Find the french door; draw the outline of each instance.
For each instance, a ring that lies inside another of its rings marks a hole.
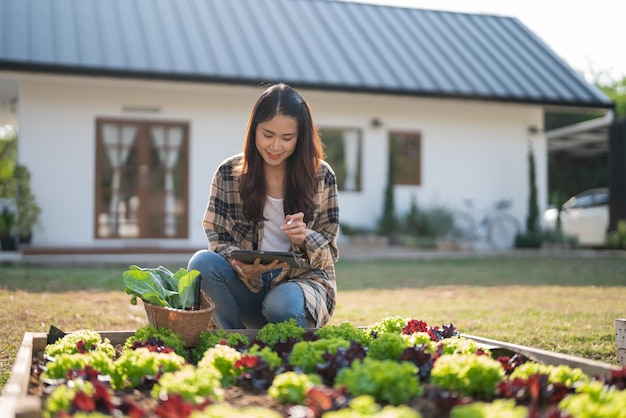
[[[188,123],[103,119],[97,119],[96,124],[96,192],[95,237],[103,239],[186,238],[188,233]]]

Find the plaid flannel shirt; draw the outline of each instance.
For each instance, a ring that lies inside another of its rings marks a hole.
[[[321,327],[328,323],[335,309],[336,301],[336,281],[334,264],[338,259],[337,237],[339,226],[338,194],[335,175],[331,167],[323,161],[317,174],[317,188],[314,200],[317,206],[312,217],[307,224],[307,233],[304,252],[296,246],[292,245],[291,251],[295,252],[302,267],[294,269],[285,269],[271,282],[271,288],[286,281],[292,281],[300,285],[304,293],[306,307],[316,321],[316,326]],[[247,221],[243,215],[242,204],[239,189],[239,179],[233,175],[233,169],[243,156],[239,154],[222,162],[213,176],[209,201],[203,221],[203,226],[209,241],[209,248],[227,259],[233,250],[260,250],[264,229],[264,223]],[[251,292],[259,292],[264,287],[260,277],[254,280],[242,280]]]

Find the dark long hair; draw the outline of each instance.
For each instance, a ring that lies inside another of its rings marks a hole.
[[[314,209],[314,197],[316,190],[316,175],[323,157],[323,146],[313,119],[311,109],[296,90],[286,84],[281,83],[270,86],[262,93],[253,107],[248,122],[243,149],[243,158],[236,172],[240,179],[240,193],[243,205],[243,214],[249,221],[263,221],[263,210],[267,196],[267,186],[265,181],[264,162],[254,143],[258,124],[271,119],[277,115],[281,115],[296,118],[298,126],[296,148],[286,161],[286,167],[284,193],[284,210],[287,215],[302,211],[305,216],[305,222],[312,217]]]

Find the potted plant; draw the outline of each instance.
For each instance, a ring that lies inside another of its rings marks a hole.
[[[201,276],[198,270],[187,271],[183,268],[178,269],[175,273],[162,266],[155,268],[142,268],[132,264],[122,275],[127,294],[131,295],[131,304],[136,304],[138,299],[142,299],[146,315],[149,324],[157,328],[167,328],[177,333],[183,338],[186,347],[194,347],[198,342],[200,334],[211,327],[211,318],[215,305],[208,295],[200,287]]]
[[[0,214],[0,246],[2,251],[12,251],[16,250],[16,245],[14,232],[15,228],[15,218],[13,213],[5,206]]]
[[[26,166],[19,164],[15,167],[14,175],[16,190],[16,203],[17,213],[16,228],[20,243],[26,244],[31,242],[32,237],[32,232],[33,228],[38,222],[41,209],[32,193],[30,183],[30,172]]]

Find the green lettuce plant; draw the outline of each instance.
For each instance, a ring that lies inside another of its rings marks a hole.
[[[575,394],[566,397],[558,403],[558,407],[562,410],[568,412],[574,418],[626,418],[626,390],[608,390],[601,382],[596,381],[592,382],[586,382],[577,387]]]
[[[416,332],[409,334],[402,334],[401,336],[406,342],[406,347],[421,346],[425,346],[430,348],[430,351],[434,352],[438,346],[439,342],[433,341],[430,335],[426,332]]]
[[[188,364],[183,366],[178,370],[163,374],[153,388],[151,392],[152,397],[156,399],[163,399],[174,394],[181,395],[184,400],[193,404],[202,404],[207,398],[214,402],[223,400],[224,396],[224,392],[220,383],[221,375],[220,371],[214,367],[207,367],[197,368]]]
[[[287,371],[276,376],[272,384],[268,390],[268,395],[280,403],[288,403],[300,405],[304,403],[308,390],[316,385],[321,385],[321,380],[318,375],[300,373],[293,371]]]
[[[274,351],[270,348],[266,346],[261,348],[258,344],[253,344],[249,349],[244,350],[244,354],[248,356],[254,356],[262,358],[269,366],[270,368],[277,369],[281,366],[282,360],[280,356]]]
[[[492,402],[476,402],[465,405],[455,406],[450,413],[450,418],[486,418],[495,417],[518,418],[524,418],[528,417],[528,408],[524,406],[520,406],[516,405],[515,401],[511,399],[497,399]]]
[[[392,360],[397,361],[399,357],[408,346],[408,341],[399,334],[391,333],[384,333],[370,343],[369,349],[367,353],[368,358],[380,360]]]
[[[51,418],[59,416],[63,412],[69,412],[73,401],[77,392],[84,392],[86,395],[91,396],[95,393],[95,388],[91,382],[82,380],[75,380],[71,386],[65,385],[60,385],[54,388],[51,394],[46,400],[44,404],[43,415],[44,418]]]
[[[356,327],[352,324],[346,322],[338,325],[329,324],[319,329],[314,333],[321,338],[341,338],[350,341],[356,341],[364,347],[368,347],[372,339],[365,329]]]
[[[279,323],[269,323],[263,326],[258,332],[256,338],[260,341],[270,346],[273,346],[280,342],[286,342],[290,338],[298,340],[303,336],[306,331],[306,329],[300,326],[294,318],[291,318],[290,320]]]
[[[183,357],[187,357],[187,351],[184,346],[184,342],[181,336],[169,329],[165,328],[156,328],[150,324],[137,329],[134,334],[125,341],[123,348],[125,350],[131,350],[138,342],[145,343],[152,340],[159,341],[166,347],[170,347],[179,355]]]
[[[148,380],[157,381],[163,373],[172,372],[180,369],[186,362],[184,358],[175,353],[155,353],[146,348],[137,348],[139,349],[128,351],[124,351],[114,363],[113,370],[111,374],[111,381],[114,388],[119,390],[138,387]]]
[[[67,377],[69,372],[83,370],[86,366],[90,366],[101,375],[108,375],[114,370],[114,362],[104,351],[91,351],[86,353],[59,354],[55,356],[55,360],[46,364],[46,369],[42,374],[40,378],[54,380],[61,379]]]
[[[350,342],[341,338],[329,338],[313,341],[300,341],[293,346],[289,359],[290,364],[296,368],[300,368],[306,373],[310,373],[315,371],[316,365],[324,362],[323,354],[328,353],[335,354],[340,347],[346,348],[350,346]]]
[[[336,378],[335,387],[345,387],[352,396],[371,395],[376,401],[397,405],[408,402],[414,396],[418,396],[423,393],[423,389],[418,380],[418,368],[411,363],[386,360],[375,360],[366,357],[362,362],[358,361],[353,362],[350,367],[342,369]]]
[[[205,351],[218,344],[225,344],[231,347],[247,347],[249,344],[249,338],[241,333],[231,332],[230,333],[223,329],[218,329],[214,330],[208,330],[201,332],[197,345],[191,349],[191,353],[192,361],[197,363],[202,357]]]
[[[380,321],[375,323],[368,328],[368,332],[372,335],[380,336],[385,333],[389,333],[402,334],[402,330],[406,325],[408,321],[407,319],[399,316],[389,316],[384,318]]]
[[[191,414],[189,418],[282,418],[281,414],[268,408],[257,406],[237,407],[222,403],[210,405],[200,411],[196,411]]]
[[[590,378],[579,368],[575,368],[565,365],[560,365],[556,366],[532,362],[526,362],[515,369],[508,378],[512,380],[516,378],[528,379],[531,376],[537,374],[543,374],[548,376],[548,381],[551,383],[562,383],[567,386],[571,386],[579,382],[587,382]]]
[[[242,357],[241,353],[228,345],[218,344],[213,347],[208,349],[204,354],[202,358],[198,363],[198,368],[216,368],[221,374],[221,383],[224,387],[232,385],[236,376],[233,367],[236,361]]]
[[[451,391],[457,391],[465,396],[474,396],[481,397],[488,400],[493,399],[497,385],[505,377],[505,372],[501,363],[484,355],[464,354],[454,354],[452,355],[444,355],[437,359],[432,369],[430,379],[432,384]]]
[[[200,273],[196,270],[188,271],[183,268],[174,273],[162,266],[155,268],[142,268],[135,265],[131,265],[128,270],[123,273],[122,277],[126,287],[125,292],[131,296],[131,304],[135,305],[138,298],[155,305],[179,309],[188,310],[192,308],[196,301],[196,295],[195,282]]]
[[[111,359],[115,359],[115,349],[108,338],[103,339],[98,332],[91,330],[84,329],[72,332],[65,335],[54,343],[48,345],[44,348],[44,352],[47,356],[54,357],[61,354],[65,354],[84,353],[92,351],[102,351]]]
[[[328,412],[323,415],[323,418],[364,418],[368,417],[391,418],[421,418],[421,414],[404,405],[395,406],[387,405],[383,407],[375,402],[374,397],[367,395],[360,395],[351,400],[348,407],[341,410]]]
[[[440,341],[435,344],[437,345],[441,345],[443,350],[443,354],[474,354],[478,352],[479,346],[474,340],[467,338],[462,338],[457,336],[455,337],[447,338]],[[489,351],[483,348],[482,350],[485,352]]]

